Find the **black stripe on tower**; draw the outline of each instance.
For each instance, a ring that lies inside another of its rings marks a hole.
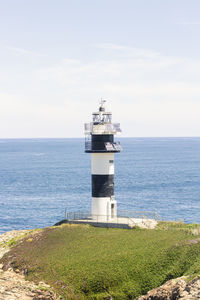
[[[105,145],[106,141],[107,142],[113,143],[114,142],[114,138],[113,134],[102,134],[98,135],[92,135],[92,146],[91,150],[93,151],[97,151],[97,150],[101,151],[106,150]]]
[[[92,197],[110,197],[114,195],[114,175],[92,175]]]

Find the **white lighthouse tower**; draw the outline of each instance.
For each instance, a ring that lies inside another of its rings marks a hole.
[[[91,123],[85,123],[85,153],[91,153],[91,162],[92,184],[92,218],[97,219],[102,221],[106,221],[114,219],[117,215],[117,204],[114,198],[114,153],[122,151],[121,150],[120,142],[116,143],[114,141],[114,135],[121,132],[119,123],[112,123],[112,112],[106,112],[104,106],[105,100],[101,100],[98,112],[92,114],[93,119]]]

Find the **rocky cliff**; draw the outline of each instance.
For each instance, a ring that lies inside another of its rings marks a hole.
[[[3,267],[0,263],[0,300],[16,300],[14,299],[27,300],[33,299],[54,300],[59,299],[59,296],[56,296],[51,287],[43,282],[36,284],[34,282],[26,281],[24,275],[18,270],[13,271],[10,267],[7,271],[3,271]],[[186,276],[174,279],[168,281],[163,285],[148,292],[146,295],[138,297],[137,300],[173,300],[180,299],[185,300],[194,299],[192,300],[200,299],[200,276],[197,277],[191,280],[190,278]],[[0,259],[5,253],[9,251],[10,247],[16,239],[21,239],[31,231],[25,230],[21,231],[13,231],[5,233],[0,236]],[[112,297],[105,299],[113,299]]]
[[[161,286],[152,290],[147,293],[147,295],[137,298],[137,300],[177,300],[175,299],[187,300],[191,299],[193,300],[200,299],[200,276],[197,277],[192,280],[189,281],[189,278],[184,276],[179,278],[170,280]]]
[[[35,300],[39,299],[44,300],[54,300],[58,299],[55,294],[50,287],[51,286],[44,284],[46,283],[40,282],[38,285],[30,281],[26,281],[24,275],[19,273],[19,271],[15,272],[10,267],[7,271],[3,271],[1,263],[0,265],[0,300],[29,300],[33,299]],[[9,246],[14,239],[22,237],[30,231],[27,230],[20,231],[13,231],[5,233],[0,236],[0,259],[5,253],[9,251]]]

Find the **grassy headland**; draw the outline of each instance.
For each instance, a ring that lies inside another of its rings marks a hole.
[[[24,270],[28,280],[33,280],[37,282],[44,281],[52,286],[65,299],[100,299],[111,296],[115,299],[134,299],[138,296],[145,293],[149,290],[162,284],[169,279],[189,274],[193,275],[200,274],[200,244],[199,225],[189,225],[178,223],[162,223],[154,230],[134,229],[130,230],[122,229],[115,229],[97,228],[86,225],[65,225],[47,228],[35,234],[26,236],[23,240],[16,243],[9,253],[4,256],[3,261],[5,266]]]

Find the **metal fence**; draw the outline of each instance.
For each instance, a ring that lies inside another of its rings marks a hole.
[[[160,216],[157,213],[148,211],[144,211],[142,212],[138,211],[118,210],[117,216],[111,217],[107,215],[96,215],[92,214],[89,212],[84,212],[80,211],[76,212],[69,212],[65,211],[65,219],[69,221],[74,221],[84,223],[104,223],[111,224],[126,225],[130,227],[140,226],[141,227],[147,228],[151,228],[153,222],[157,222],[162,220]]]
[[[162,219],[160,215],[155,212],[149,211],[143,211],[127,210],[118,210],[118,216],[121,217],[137,218],[148,219],[153,219],[157,221],[162,221]]]
[[[120,218],[134,218],[149,219],[153,219],[158,221],[162,221],[162,218],[155,212],[147,211],[143,211],[125,210],[118,210],[117,213],[117,217]],[[85,212],[81,211],[73,212],[67,212],[67,210],[65,210],[65,218],[69,220],[86,219],[90,219],[94,218],[94,215],[87,211]],[[99,217],[102,215],[95,215],[96,217],[100,216]]]
[[[113,151],[118,152],[122,150],[122,148],[120,144],[120,142],[116,142],[110,143],[112,142],[106,142],[105,145],[105,151]],[[85,150],[87,151],[91,151],[93,150],[92,147],[91,139],[90,141],[87,137],[85,140]],[[97,152],[99,152],[98,149]]]
[[[94,125],[92,121],[91,123],[86,123],[84,124],[85,134],[89,134],[93,132],[94,133],[99,131],[100,129],[101,134],[105,134],[110,132],[115,133],[120,133],[121,131],[120,127],[120,123],[99,123],[98,125]]]

